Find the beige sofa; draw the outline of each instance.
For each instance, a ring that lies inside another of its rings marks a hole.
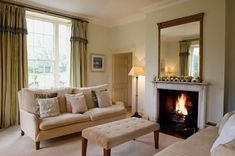
[[[95,104],[92,99],[91,90],[98,90],[109,89],[107,85],[98,86],[86,88],[65,88],[46,90],[41,90],[23,89],[18,92],[19,103],[20,107],[20,117],[21,135],[25,134],[32,138],[36,144],[36,149],[40,149],[40,141],[65,135],[77,132],[79,132],[85,128],[117,120],[122,119],[126,117],[126,111],[124,106],[122,102],[117,102],[111,106],[103,108],[99,108]],[[44,118],[40,118],[37,113],[38,106],[36,102],[35,95],[36,94],[54,93],[57,92],[57,96],[60,107],[60,115],[52,117]],[[77,92],[83,92],[89,110],[82,114],[74,114],[70,112],[67,112],[66,101],[65,94],[79,93]]]
[[[158,153],[153,156],[235,156],[235,140],[223,145],[220,145],[214,149],[212,153],[211,154],[210,150],[214,142],[218,136],[218,127],[212,126],[211,126],[202,130],[183,141],[178,142],[164,149]]]

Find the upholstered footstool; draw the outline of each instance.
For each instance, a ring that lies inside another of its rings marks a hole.
[[[104,152],[104,156],[110,156],[111,154],[111,148],[131,140],[149,133],[154,132],[155,149],[156,148],[158,148],[159,140],[159,130],[160,126],[157,123],[142,119],[133,117],[129,118],[113,122],[112,122],[97,126],[88,128],[83,130],[82,133],[82,156],[86,156],[87,146],[87,144],[88,140],[93,142],[102,147],[103,147]]]

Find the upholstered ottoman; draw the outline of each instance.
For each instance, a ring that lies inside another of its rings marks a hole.
[[[142,119],[133,117],[134,118],[129,118],[97,126],[88,128],[83,130],[82,133],[82,156],[86,156],[87,144],[88,140],[94,142],[98,145],[103,147],[104,151],[104,156],[110,156],[111,154],[111,148],[144,135],[149,133],[154,132],[155,149],[156,148],[158,148],[159,136],[159,130],[160,126],[157,123]]]

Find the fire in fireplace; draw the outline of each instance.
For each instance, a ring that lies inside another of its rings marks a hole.
[[[160,97],[159,99],[160,105],[159,120],[161,127],[161,131],[165,133],[184,138],[188,137],[197,131],[197,127],[198,105],[198,92],[184,91],[172,90],[168,90],[160,89],[159,92]]]
[[[186,106],[187,96],[186,95],[182,93],[181,96],[179,96],[176,102],[176,109],[175,110],[177,114],[186,115],[188,115],[188,112]]]

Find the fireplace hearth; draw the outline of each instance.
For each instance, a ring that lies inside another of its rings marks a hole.
[[[188,91],[175,90],[159,89],[159,118],[159,122],[161,126],[161,132],[183,138],[187,138],[198,130],[197,124],[198,122],[198,92]]]

